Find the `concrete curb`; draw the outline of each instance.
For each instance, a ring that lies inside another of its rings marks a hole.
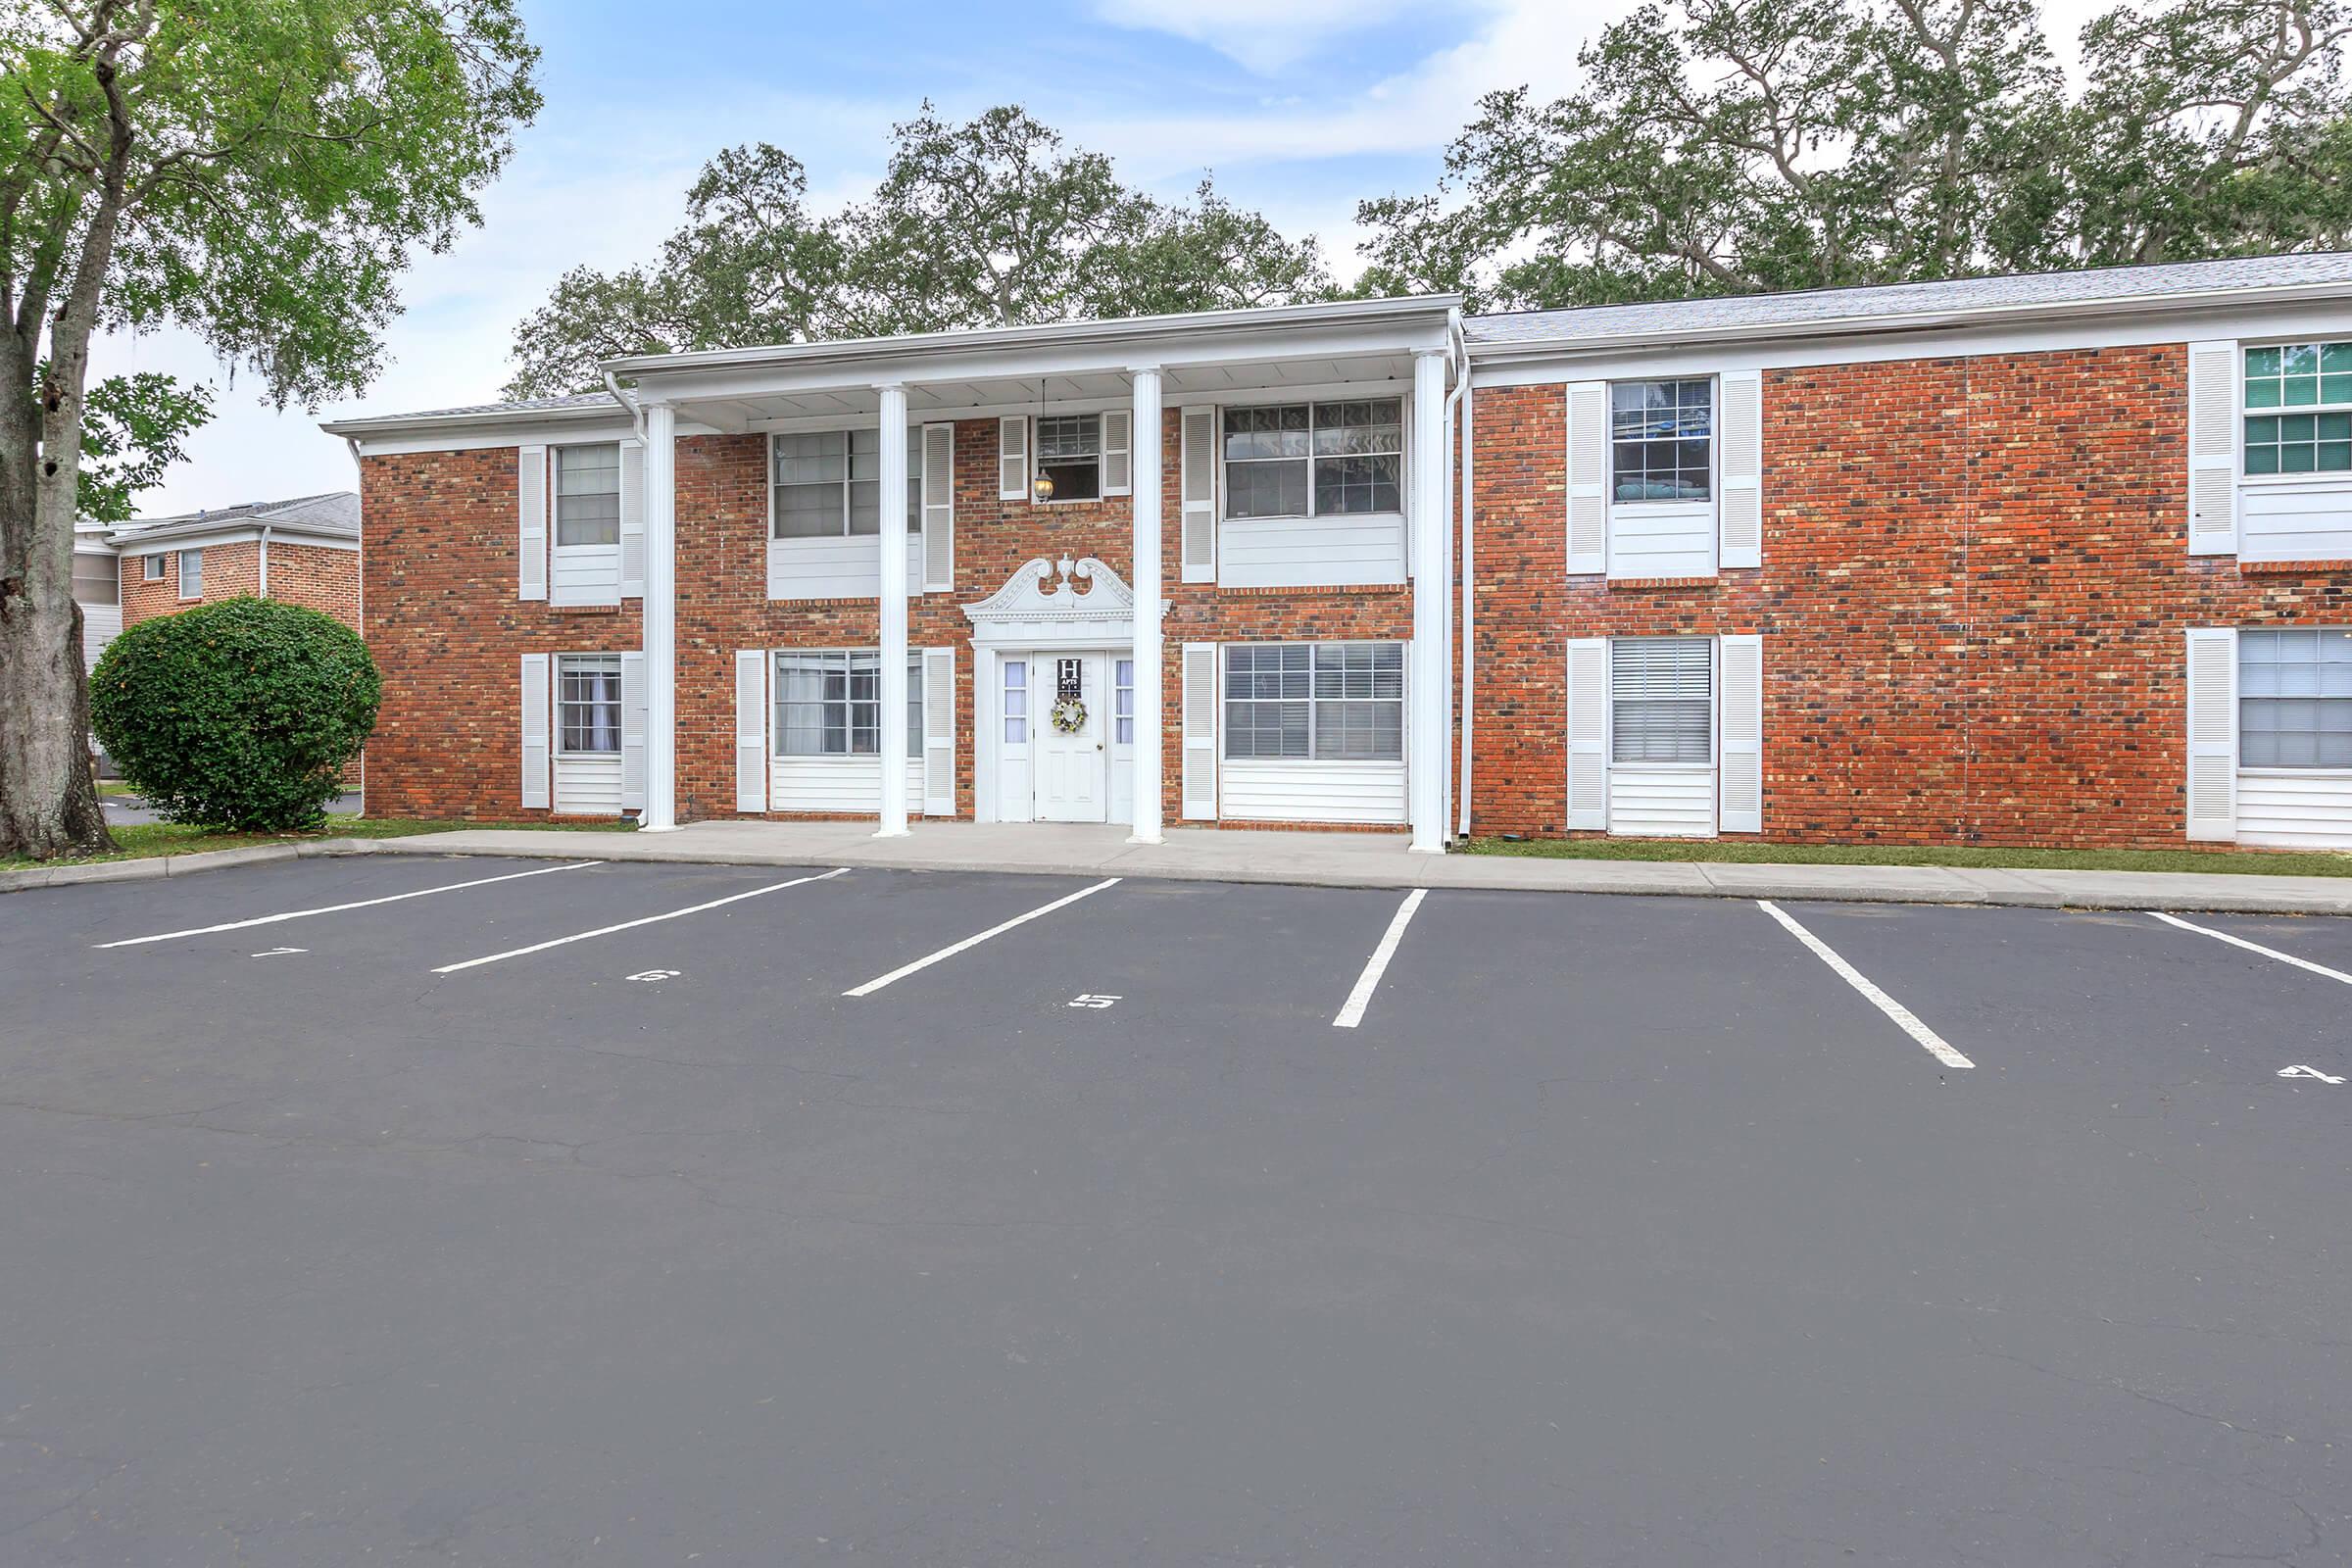
[[[238,866],[318,857],[372,853],[375,841],[342,838],[295,844],[252,846],[223,850],[59,866],[39,866],[0,873],[0,894],[48,887],[166,878]]]
[[[2211,882],[2260,883],[2268,878],[2185,873],[2006,872],[1989,868],[1886,867],[1803,867],[1746,863],[1522,860],[1488,857],[1416,857],[1393,870],[1310,870],[1191,865],[1160,858],[1165,852],[1137,848],[1094,861],[1047,860],[984,863],[965,858],[899,854],[740,852],[711,849],[663,850],[636,836],[548,834],[543,842],[490,846],[437,842],[441,835],[363,841],[361,853],[808,868],[837,866],[934,872],[966,871],[1066,877],[1120,877],[1254,884],[1407,890],[1412,888],[2054,908],[2352,915],[2352,877],[2340,893],[2212,887]],[[2130,879],[2125,887],[2098,886],[2114,878]],[[1818,878],[1790,874],[1808,869],[1824,873]]]

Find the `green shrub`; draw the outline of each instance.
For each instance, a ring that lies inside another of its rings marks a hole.
[[[126,781],[167,820],[270,833],[316,828],[340,788],[338,774],[358,755],[375,720],[381,693],[381,678],[361,637],[324,613],[292,605],[247,597],[207,605],[127,626],[106,649],[89,680],[93,727]]]

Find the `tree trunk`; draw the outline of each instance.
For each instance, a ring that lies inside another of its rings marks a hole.
[[[86,680],[82,660],[82,614],[71,594],[71,525],[66,528],[65,584],[60,590],[0,593],[0,855],[23,855],[43,858],[72,854],[98,854],[113,849],[91,773]],[[45,554],[36,535],[32,555]],[[41,576],[37,565],[27,576]]]

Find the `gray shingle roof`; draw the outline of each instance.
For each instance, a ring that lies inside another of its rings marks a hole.
[[[252,502],[171,516],[134,519],[113,532],[112,539],[119,547],[203,533],[229,526],[247,527],[271,526],[297,528],[313,533],[357,538],[360,531],[360,497],[354,492],[333,492],[273,501]]]
[[[1463,322],[1467,339],[1475,348],[1674,333],[1695,338],[1743,329],[1857,322],[1919,314],[2082,304],[2122,299],[2160,299],[2221,290],[2342,283],[2352,293],[2352,253],[2323,253],[2226,260],[1558,310],[1519,312],[1470,318]]]

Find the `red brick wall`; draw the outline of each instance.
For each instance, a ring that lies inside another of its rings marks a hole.
[[[154,616],[234,597],[261,593],[259,541],[244,541],[204,547],[201,575],[203,592],[201,599],[180,599],[177,552],[163,550],[164,577],[153,582],[145,579],[144,554],[126,554],[121,558],[122,618],[125,626]],[[272,541],[269,551],[270,598],[322,611],[355,629],[359,627],[360,565],[357,552]]]
[[[2183,628],[2294,620],[2347,621],[2352,571],[2241,572],[2234,561],[2185,555],[2185,349],[2167,346],[1787,369],[1765,375],[1764,565],[1702,584],[1636,589],[1564,576],[1564,394],[1558,385],[1478,391],[1476,830],[1559,834],[1564,812],[1563,646],[1571,635],[1754,632],[1764,635],[1764,837],[1791,841],[2169,846],[2183,842]]]
[[[516,449],[505,449],[368,457],[363,464],[365,634],[385,678],[382,708],[367,752],[367,808],[371,815],[513,819],[520,816],[519,657],[525,653],[614,652],[642,646],[638,603],[597,610],[560,609],[517,599]]]

